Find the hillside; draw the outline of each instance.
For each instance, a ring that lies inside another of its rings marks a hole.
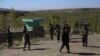
[[[17,11],[13,9],[1,9],[0,12],[1,16],[0,14],[0,19],[1,23],[0,21],[0,26],[6,25],[8,23],[3,24],[3,22],[7,22],[8,18],[11,20],[9,20],[10,24],[11,24],[15,27],[22,27],[23,22],[22,24],[21,19],[23,18],[41,18],[46,20],[47,21],[43,22],[43,25],[46,27],[48,27],[49,23],[53,23],[54,25],[58,23],[61,24],[66,20],[70,23],[71,27],[74,27],[76,22],[76,21],[80,20],[84,20],[83,19],[87,21],[89,21],[91,27],[91,31],[92,30],[96,32],[100,32],[100,24],[99,26],[100,20],[100,8],[78,8],[76,9],[67,9],[53,10],[45,10],[31,11],[18,11],[17,9]],[[5,19],[3,19],[4,16]]]

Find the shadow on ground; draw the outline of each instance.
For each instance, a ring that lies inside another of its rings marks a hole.
[[[43,45],[41,44],[30,44],[33,45]]]
[[[34,49],[30,49],[33,50],[50,50],[50,48],[36,48]]]
[[[70,43],[78,43],[83,41],[70,41]]]
[[[43,50],[50,50],[50,48],[37,48],[33,49],[29,49],[32,50],[40,50],[38,51]],[[17,47],[15,48],[11,48],[14,49],[23,49],[23,47]]]
[[[88,55],[100,55],[100,54],[94,53],[88,53],[82,52],[84,53],[70,53],[73,54],[85,55],[87,56]]]
[[[87,47],[96,48],[100,48],[100,46],[89,46]]]
[[[14,47],[11,49],[23,49],[23,47]],[[43,45],[41,44],[30,44],[33,45]]]

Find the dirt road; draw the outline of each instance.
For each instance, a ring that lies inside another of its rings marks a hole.
[[[36,43],[32,43],[31,48],[31,50],[30,51],[26,50],[28,51],[23,51],[22,46],[23,48],[23,45],[17,46],[19,47],[14,47],[13,49],[9,49],[1,50],[0,52],[0,56],[100,56],[100,35],[90,35],[89,38],[88,43],[88,47],[83,47],[81,43],[81,36],[77,35],[74,35],[70,37],[70,49],[71,53],[67,53],[67,51],[65,47],[62,52],[61,54],[59,51],[59,49],[61,45],[61,41],[58,43],[56,40],[56,39],[52,41],[51,40],[45,41],[41,41]]]

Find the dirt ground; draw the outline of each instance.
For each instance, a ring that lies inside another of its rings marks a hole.
[[[67,53],[67,52],[66,48],[63,49],[61,54],[59,51],[59,50],[61,46],[61,41],[58,43],[56,39],[56,38],[55,36],[55,40],[51,41],[52,40],[41,41],[34,43],[31,44],[31,50],[27,51],[29,50],[25,51],[23,51],[22,46],[23,48],[23,44],[17,47],[11,48],[13,49],[9,49],[1,50],[0,52],[0,56],[100,56],[100,35],[96,34],[98,35],[90,35],[88,38],[88,47],[83,47],[82,44],[81,40],[81,36],[77,35],[74,35],[70,36],[70,49],[71,53]]]

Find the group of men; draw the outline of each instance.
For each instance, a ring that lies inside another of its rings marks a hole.
[[[27,49],[25,49],[28,44],[28,50],[30,50],[30,36],[26,26],[24,26],[23,33],[24,41],[24,45],[23,50],[25,51]],[[10,28],[7,29],[7,33],[8,45],[8,49],[12,48],[13,42],[13,34],[10,29]]]
[[[60,52],[62,52],[62,50],[64,47],[65,45],[69,54],[70,52],[69,41],[69,37],[71,30],[71,28],[67,22],[64,22],[63,28],[62,31],[62,36],[61,33],[61,29],[59,28],[61,28],[59,24],[55,25],[57,26],[55,28],[54,25],[50,23],[50,33],[51,39],[52,41],[54,37],[53,36],[56,29],[57,34],[57,38],[58,42],[60,41],[60,37],[63,37],[61,39],[62,41],[62,45],[60,49]],[[85,24],[84,24],[83,28],[82,41],[83,46],[87,47],[87,43],[89,30],[88,26]]]
[[[60,32],[61,34],[60,29],[61,31],[60,26],[58,23],[55,27],[50,23],[50,32],[51,40],[55,39],[54,38],[53,34],[54,35],[55,34],[54,30],[56,30],[57,35],[57,39],[59,43],[60,37]]]
[[[62,32],[62,36],[61,33],[61,28],[59,24],[58,23],[54,29],[53,23],[52,25],[50,22],[50,32],[51,40],[55,39],[54,38],[53,36],[54,34],[54,30],[56,30],[57,35],[57,39],[59,43],[60,39],[62,40],[62,45],[60,49],[60,52],[62,52],[62,50],[64,47],[65,45],[69,54],[70,53],[69,40],[70,42],[69,37],[71,30],[71,28],[67,22],[65,22],[63,26]],[[25,49],[28,44],[28,50],[30,50],[30,43],[31,45],[30,40],[30,36],[26,26],[25,25],[23,31],[24,41],[24,45],[23,49],[24,51],[27,49]],[[89,29],[87,25],[84,25],[83,29],[83,33],[82,36],[83,34],[82,38],[82,42],[83,46],[87,47],[87,44],[88,40],[87,42],[88,38]],[[9,48],[11,48],[13,44],[13,34],[10,30],[10,28],[8,28],[7,31],[8,47]],[[63,38],[60,38],[61,37]]]

